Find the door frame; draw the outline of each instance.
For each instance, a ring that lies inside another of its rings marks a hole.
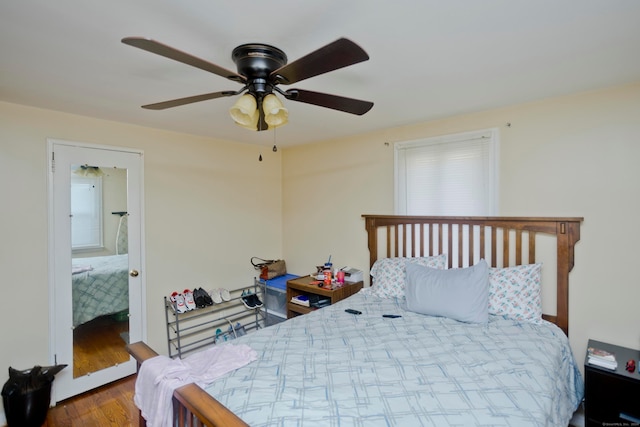
[[[139,180],[140,240],[140,263],[137,269],[142,273],[138,276],[140,289],[140,309],[141,340],[146,341],[147,335],[145,246],[144,209],[144,156],[142,150],[136,149],[63,140],[47,138],[48,171],[47,175],[48,183],[48,264],[49,296],[49,358],[52,365],[57,364],[57,339],[58,333],[56,313],[57,302],[56,297],[56,236],[54,208],[54,174],[56,166],[54,155],[56,147],[66,146],[84,149],[99,150],[136,154],[140,156],[140,162],[136,165],[139,169]],[[112,378],[107,374],[98,371],[87,376],[78,378],[78,387],[87,389],[79,391],[57,390],[55,380],[53,384],[52,397],[52,404],[95,387],[87,384],[97,381],[105,384],[135,372],[135,361],[131,357],[130,361],[110,369],[117,378]],[[73,375],[72,369],[64,369],[59,375]],[[82,379],[86,377],[94,377],[86,381]]]

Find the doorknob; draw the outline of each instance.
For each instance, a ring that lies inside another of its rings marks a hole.
[[[135,270],[131,270],[129,274],[130,274],[131,277],[136,277],[140,274],[139,273],[138,271],[134,269]]]

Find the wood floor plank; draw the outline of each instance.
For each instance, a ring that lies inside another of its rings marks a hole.
[[[133,401],[136,375],[133,375],[123,379],[61,402],[49,410],[45,427],[131,427],[138,426],[138,410]]]

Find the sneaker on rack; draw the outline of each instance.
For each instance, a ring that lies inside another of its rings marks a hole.
[[[193,293],[188,289],[183,290],[183,295],[185,303],[187,310],[194,310],[196,307],[196,302],[195,304]]]
[[[193,297],[197,308],[204,308],[207,304],[206,305],[206,300],[204,296],[201,288],[195,288],[193,292]]]
[[[243,325],[238,322],[235,326],[235,328],[236,336],[239,337],[246,335],[246,331]]]
[[[227,335],[231,338],[229,339],[234,339],[240,336],[233,326],[231,325],[230,324],[228,328]]]
[[[178,295],[175,291],[169,296],[169,300],[172,308],[177,312],[177,308],[176,297]]]
[[[258,308],[263,307],[263,303],[262,302],[256,294],[251,294],[251,297],[253,301],[254,308]]]
[[[254,299],[250,296],[253,296],[246,290],[244,290],[241,295],[241,299],[246,308],[251,309],[252,309],[256,308]]]
[[[221,289],[218,289],[220,296],[221,297],[223,301],[230,301],[231,299],[230,291],[224,288],[219,288]]]
[[[209,293],[214,303],[219,304],[223,302],[219,289],[212,289]]]
[[[173,292],[170,297],[170,299],[173,303],[175,311],[178,313],[183,313],[187,311],[187,310],[183,295],[176,293],[178,292]]]
[[[214,303],[211,297],[207,291],[201,288],[199,288],[199,290],[203,298],[206,305],[209,306],[213,305]]]

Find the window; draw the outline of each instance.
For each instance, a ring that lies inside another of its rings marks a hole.
[[[71,178],[71,210],[72,220],[71,224],[72,242],[72,250],[85,249],[98,249],[103,247],[102,232],[102,176],[77,176],[72,173]]]
[[[402,215],[443,215],[466,216],[488,216],[496,214],[498,202],[498,163],[499,141],[497,129],[486,130],[399,143],[395,144],[395,195],[396,213]]]

